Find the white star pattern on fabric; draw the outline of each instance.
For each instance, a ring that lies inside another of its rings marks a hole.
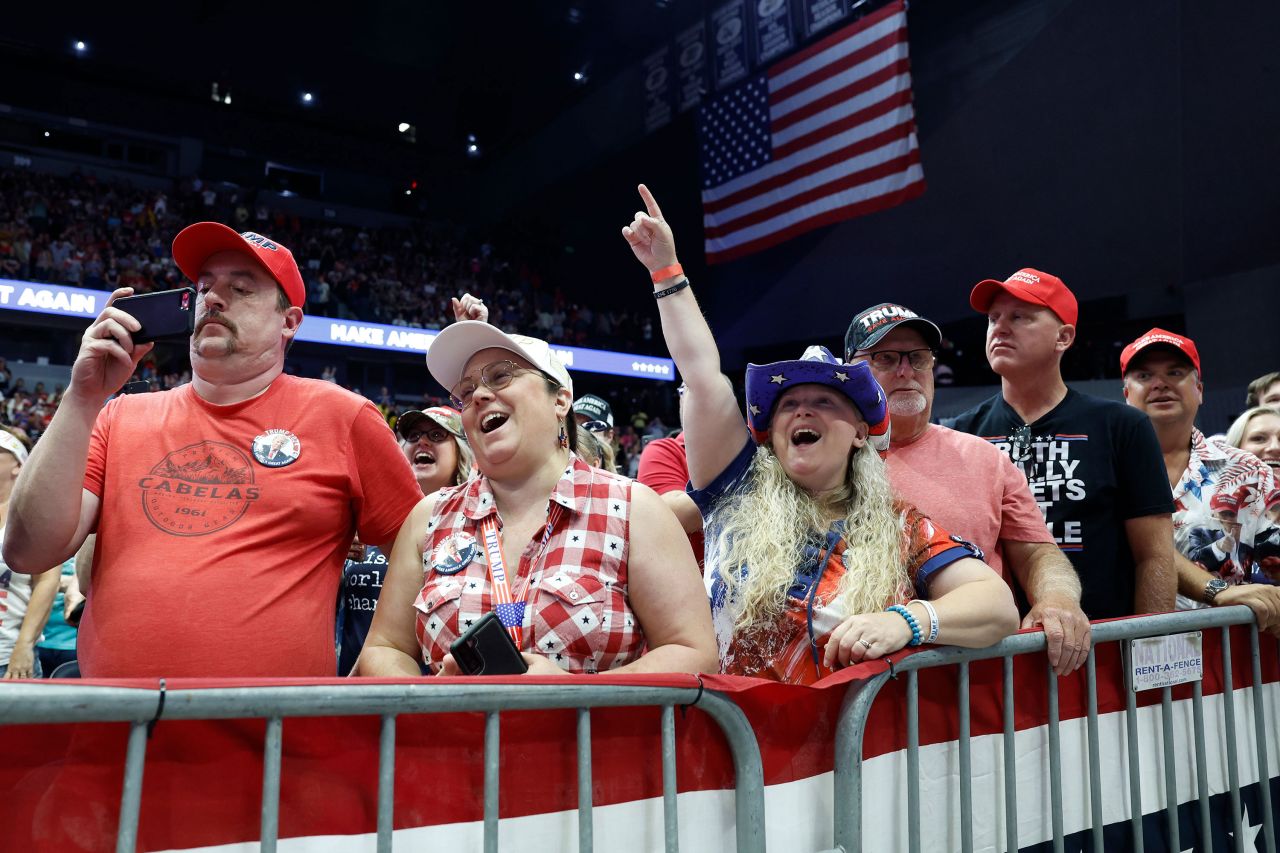
[[[768,119],[768,89],[763,74],[743,86],[720,95],[710,108],[702,111],[703,120],[699,124],[702,157],[703,187],[708,188],[725,183],[772,159],[772,149]]]
[[[1253,826],[1250,819],[1247,805],[1243,805],[1242,810],[1241,823],[1239,831],[1240,835],[1244,840],[1244,849],[1252,851],[1257,849],[1256,844],[1257,836],[1264,830],[1262,825]],[[1235,831],[1228,831],[1234,840],[1237,837]]]
[[[849,378],[847,373],[840,371],[835,371],[833,375],[838,380],[843,383],[848,381]]]
[[[760,409],[758,405],[753,404],[748,407],[753,415],[760,415]]]
[[[785,376],[782,374],[778,374],[776,375],[772,375],[770,379],[770,383],[782,385],[787,381]]]

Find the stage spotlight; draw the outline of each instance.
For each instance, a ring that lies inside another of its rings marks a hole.
[[[481,156],[481,150],[478,144],[478,140],[474,134],[468,134],[466,152],[469,157],[473,158],[477,158]]]
[[[398,124],[398,131],[401,133],[405,133],[409,131],[412,126],[408,123],[402,122]]]
[[[223,97],[222,102],[225,105],[231,105],[232,101],[232,97],[229,92]]]
[[[48,138],[51,136],[50,132],[46,130],[43,133],[44,138]]]
[[[314,101],[314,97],[313,93],[309,92],[303,92],[301,95],[301,100],[303,104],[308,105],[312,104]]]
[[[87,44],[82,40],[77,40],[73,42],[73,47],[76,53],[82,55],[86,53],[88,48]]]

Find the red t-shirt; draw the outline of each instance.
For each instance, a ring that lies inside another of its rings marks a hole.
[[[637,475],[637,481],[651,488],[660,495],[675,491],[685,493],[689,478],[684,437],[683,432],[673,438],[661,438],[650,442],[641,453]],[[687,534],[699,567],[704,564],[704,534],[700,532]]]
[[[364,542],[389,545],[422,494],[392,432],[371,403],[330,383],[281,375],[259,398],[219,407],[202,400],[189,384],[171,391],[117,397],[100,412],[91,437],[84,487],[102,500],[88,605],[79,633],[78,657],[85,677],[174,676],[331,676],[335,672],[334,610],[346,550],[356,529]]]

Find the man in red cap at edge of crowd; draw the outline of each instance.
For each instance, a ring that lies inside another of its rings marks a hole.
[[[1256,545],[1269,524],[1265,499],[1275,489],[1271,469],[1251,453],[1209,441],[1194,424],[1203,398],[1203,374],[1199,350],[1190,338],[1155,327],[1126,346],[1119,357],[1126,403],[1148,415],[1160,442],[1174,505],[1173,522],[1180,609],[1245,604],[1253,610],[1262,630],[1280,630],[1280,587],[1257,582]]]

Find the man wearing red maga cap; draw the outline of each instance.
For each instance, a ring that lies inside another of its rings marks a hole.
[[[5,559],[21,572],[39,570],[73,555],[88,533],[98,532],[87,605],[79,636],[79,657],[85,677],[182,676],[332,676],[335,671],[334,608],[343,562],[354,531],[367,543],[389,543],[422,495],[390,429],[371,402],[326,382],[284,375],[284,356],[302,321],[306,289],[290,250],[267,237],[206,221],[185,228],[173,241],[174,260],[196,286],[196,323],[189,345],[193,382],[171,391],[112,398],[154,345],[132,342],[140,323],[114,303],[132,289],[116,289],[83,338],[61,406],[18,481],[4,544]]]
[[[972,288],[970,306],[987,316],[986,354],[993,371],[1001,377],[1001,392],[945,425],[982,437],[1006,452],[1024,474],[1056,541],[1078,571],[1083,589],[1080,606],[1092,620],[1174,609],[1176,588],[1170,495],[1159,446],[1149,420],[1125,405],[1084,395],[1069,389],[1061,377],[1061,358],[1075,340],[1078,306],[1075,297],[1059,277],[1026,267],[1004,281],[984,280]]]
[[[1125,347],[1120,356],[1126,402],[1149,416],[1160,443],[1174,503],[1173,521],[1180,609],[1242,604],[1252,607],[1262,629],[1280,629],[1280,588],[1249,582],[1255,578],[1255,552],[1259,537],[1267,526],[1265,498],[1275,487],[1270,468],[1250,453],[1207,441],[1194,422],[1204,394],[1199,350],[1190,338],[1155,327]]]

